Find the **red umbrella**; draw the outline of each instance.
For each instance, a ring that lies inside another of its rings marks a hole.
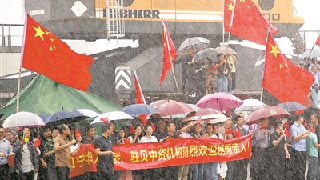
[[[282,117],[290,114],[287,111],[282,108],[278,106],[266,106],[268,107],[264,107],[255,111],[249,115],[246,121],[247,123],[256,121],[260,119],[271,117]]]
[[[196,105],[200,107],[201,108],[212,108],[221,111],[238,107],[243,104],[243,101],[231,94],[225,93],[216,93],[214,94],[208,94],[201,98]]]
[[[188,105],[188,104],[171,100],[168,100],[168,102],[163,103],[160,105],[155,107],[158,111],[160,116],[165,116],[179,114],[184,114],[189,113],[193,111],[194,111],[194,109]]]

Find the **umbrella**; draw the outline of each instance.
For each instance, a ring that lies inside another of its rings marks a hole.
[[[303,110],[307,109],[306,107],[301,104],[297,102],[285,102],[287,103],[282,103],[277,106],[284,108],[282,109],[284,109],[289,112],[299,110]]]
[[[126,113],[121,111],[112,111],[114,112],[110,112],[102,114],[101,114],[94,119],[90,124],[101,123],[102,123],[101,118],[104,118],[110,121],[126,120],[130,119],[134,119],[133,117]]]
[[[207,123],[212,124],[213,124],[225,122],[228,118],[225,116],[225,117],[213,119],[209,119],[211,120]]]
[[[6,128],[24,127],[32,127],[45,126],[45,124],[40,117],[36,114],[28,112],[23,111],[10,115],[3,123],[3,127]]]
[[[166,116],[162,116],[162,118],[185,118],[187,114],[185,113],[181,114],[170,115]],[[195,111],[199,110],[200,108],[197,106],[193,104],[186,104],[188,105]]]
[[[190,117],[184,119],[183,122],[186,121],[188,121],[197,120],[200,116],[202,120],[207,119],[211,119],[226,118],[226,116],[220,112],[220,111],[209,108],[203,108],[205,109],[200,109],[197,111],[196,112],[194,116]]]
[[[192,49],[196,52],[201,50],[204,49],[209,46],[210,42],[208,39],[201,37],[194,37],[192,38],[188,38],[184,41],[183,41],[178,49],[178,52],[181,54],[186,54],[188,51],[188,49]]]
[[[255,111],[249,115],[246,122],[252,122],[256,121],[260,119],[271,117],[281,117],[290,114],[287,111],[282,108],[278,106],[268,106],[264,107]]]
[[[169,102],[169,100],[170,99],[162,99],[164,100],[160,100],[150,103],[150,107],[151,106],[155,107],[165,103]],[[170,100],[170,101],[174,101],[175,100]]]
[[[215,51],[216,53],[221,54],[237,54],[232,48],[225,46],[220,46],[216,48]]]
[[[302,59],[307,58],[305,57],[313,58],[319,58],[320,56],[320,50],[318,49],[313,49],[313,52],[312,50],[311,55],[310,52],[310,50],[307,50],[303,53],[299,55],[299,58]],[[308,56],[310,55],[310,56],[310,57]]]
[[[158,111],[160,116],[166,116],[180,114],[186,114],[195,111],[193,108],[188,105],[188,104],[171,100],[167,100],[169,101],[167,102],[155,107]]]
[[[262,108],[260,107],[264,107],[267,105],[262,102],[256,99],[250,99],[252,98],[243,100],[244,103],[239,107],[235,109],[236,114],[237,113],[241,113],[243,111],[252,111]]]
[[[53,114],[47,118],[45,122],[48,123],[55,122],[59,120],[72,118],[83,117],[94,117],[98,115],[98,114],[93,111],[89,110],[85,110],[81,109],[83,110],[63,110]]]
[[[208,58],[209,59],[213,59],[217,57],[217,53],[216,53],[214,48],[208,48],[203,50],[202,50],[196,53],[194,57],[195,60],[199,60]]]
[[[132,105],[126,106],[122,111],[128,114],[132,115],[149,114],[154,114],[159,112],[153,107],[149,105],[145,104],[134,104]]]
[[[260,56],[254,66],[259,66],[263,63],[265,62],[265,58],[266,58],[265,54],[264,54]]]
[[[221,111],[238,107],[243,104],[243,101],[231,94],[225,93],[217,93],[213,94],[208,94],[201,98],[196,105],[200,107],[201,108],[210,108],[215,109]]]

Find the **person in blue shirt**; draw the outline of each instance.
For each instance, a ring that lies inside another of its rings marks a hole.
[[[298,116],[298,117],[294,123],[290,128],[291,137],[293,140],[292,144],[293,150],[292,157],[291,155],[292,161],[292,165],[295,170],[295,176],[296,180],[305,179],[306,165],[306,139],[311,131],[305,129],[303,125],[304,117],[302,116]]]
[[[9,168],[7,156],[11,153],[11,149],[10,142],[4,138],[5,132],[3,127],[1,125],[0,127],[0,179],[9,179]]]

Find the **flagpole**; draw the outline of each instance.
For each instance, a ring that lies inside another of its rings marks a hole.
[[[171,53],[170,56],[170,61],[171,67],[173,74],[174,79],[176,88],[177,88],[177,92],[180,93],[180,92],[177,81],[175,74],[174,67],[172,62],[173,58],[171,57]]]
[[[17,96],[17,100],[16,113],[20,112],[19,111],[19,107],[20,93],[21,79],[22,63],[23,55],[24,51],[25,41],[26,36],[27,22],[27,16],[24,12],[23,14],[25,15],[24,29],[23,40],[23,44],[21,52],[21,56],[19,70],[18,85]]]
[[[309,59],[313,50],[314,50],[315,44],[314,44],[311,50],[310,51],[310,52],[307,58]]]
[[[224,38],[225,34],[224,25],[224,21],[225,7],[225,0],[223,2],[223,15],[222,26],[223,40],[223,45],[225,41],[225,36]]]
[[[16,113],[20,112],[19,111],[19,106],[20,92],[21,78],[21,73],[22,67],[20,66],[19,70],[18,85],[17,98],[17,102]]]
[[[231,17],[230,22],[230,26],[228,34],[227,48],[226,53],[227,54],[229,46],[229,43],[231,35],[231,31],[233,24],[234,14],[236,7],[236,2],[237,0],[234,1],[234,6]]]

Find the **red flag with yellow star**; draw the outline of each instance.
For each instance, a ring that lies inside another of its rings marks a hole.
[[[162,73],[160,77],[160,82],[159,86],[161,86],[163,81],[165,78],[167,74],[171,69],[172,65],[172,60],[173,62],[176,58],[176,50],[174,46],[174,44],[170,36],[170,34],[166,27],[166,26],[162,20],[163,32],[163,60]]]
[[[271,34],[269,32],[266,48],[266,59],[265,64],[264,75],[262,81],[262,85],[264,89],[265,89],[277,98],[282,102],[298,102],[305,105],[310,88],[314,81],[314,76],[309,72],[300,68],[293,63],[283,55]]]
[[[248,40],[256,43],[266,45],[266,33],[269,28],[273,34],[277,34],[278,29],[271,25],[269,21],[261,14],[257,6],[250,0],[224,0],[224,27],[226,31],[230,31],[231,34],[236,36],[239,38]]]
[[[29,16],[28,14],[27,17],[25,31],[25,37],[23,50],[22,63],[22,67],[36,72],[44,75],[56,82],[81,90],[86,91],[91,81],[91,76],[89,70],[88,70],[94,60],[90,57],[85,55],[78,54],[72,50],[70,48],[67,44],[63,42]]]

